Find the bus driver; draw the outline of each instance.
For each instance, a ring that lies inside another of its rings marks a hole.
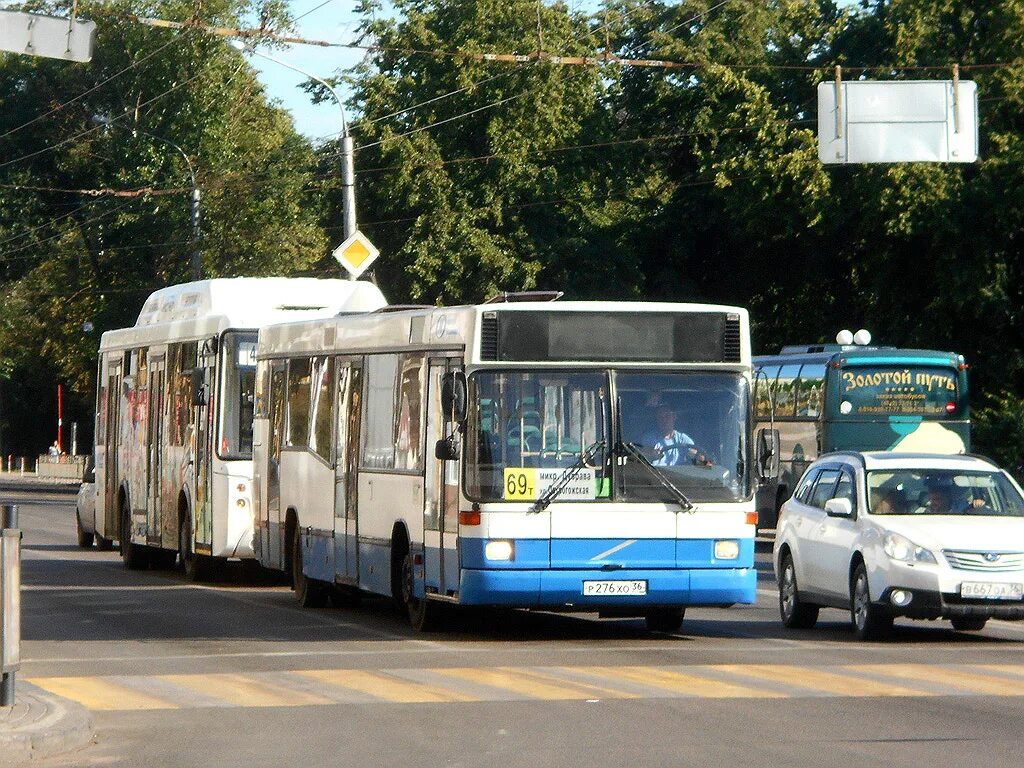
[[[695,465],[708,466],[712,463],[703,453],[698,451],[691,437],[675,428],[676,415],[674,410],[666,404],[659,404],[655,411],[655,426],[644,435],[644,446],[653,448],[656,457],[651,463],[656,466],[676,466],[682,464],[685,458],[690,458]]]

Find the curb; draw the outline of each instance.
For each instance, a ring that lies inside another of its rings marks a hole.
[[[14,708],[0,710],[0,765],[4,766],[42,759],[78,748],[90,742],[95,732],[91,714],[80,704],[49,693],[27,682],[19,681],[17,699]]]
[[[0,493],[30,493],[65,496],[76,496],[81,484],[57,483],[36,480],[26,481],[15,481],[0,479]]]

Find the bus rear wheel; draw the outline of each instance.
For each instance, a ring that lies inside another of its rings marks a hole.
[[[292,545],[292,587],[300,606],[304,608],[320,608],[326,605],[328,594],[327,585],[318,580],[310,578],[304,574],[301,535],[298,524],[294,526]]]
[[[190,514],[186,512],[179,521],[178,540],[178,566],[188,581],[199,582],[208,579],[210,575],[208,557],[195,553],[192,538],[192,527]]]
[[[120,548],[123,563],[125,568],[131,570],[143,570],[149,565],[149,555],[148,548],[142,545],[136,544],[131,541],[131,522],[130,513],[126,505],[123,505],[121,515]]]
[[[651,631],[671,633],[676,632],[680,629],[685,615],[685,607],[679,607],[677,608],[664,608],[651,611],[645,614],[645,622],[647,629]]]

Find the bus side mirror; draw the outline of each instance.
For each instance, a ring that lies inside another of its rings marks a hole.
[[[441,461],[454,461],[460,458],[459,446],[456,440],[456,437],[453,433],[451,436],[437,441],[435,445],[435,458]]]
[[[779,476],[780,454],[780,439],[779,430],[766,428],[759,430],[757,438],[757,469],[760,480],[765,481],[775,480]]]
[[[205,379],[204,370],[200,368],[194,368],[190,374],[190,378],[192,393],[192,407],[205,406],[207,403],[205,385]]]
[[[441,402],[442,412],[446,420],[458,423],[464,422],[467,416],[468,388],[465,373],[461,371],[454,371],[444,374],[441,381]]]

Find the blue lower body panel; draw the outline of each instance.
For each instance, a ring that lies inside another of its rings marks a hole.
[[[581,611],[620,608],[643,608],[663,606],[714,605],[756,602],[756,570],[752,568],[710,568],[706,569],[638,569],[609,571],[576,569],[564,570],[464,569],[461,574],[460,603],[470,605],[491,605],[528,608],[573,609]],[[647,582],[647,594],[642,596],[583,595],[583,581],[624,581],[643,580]]]

